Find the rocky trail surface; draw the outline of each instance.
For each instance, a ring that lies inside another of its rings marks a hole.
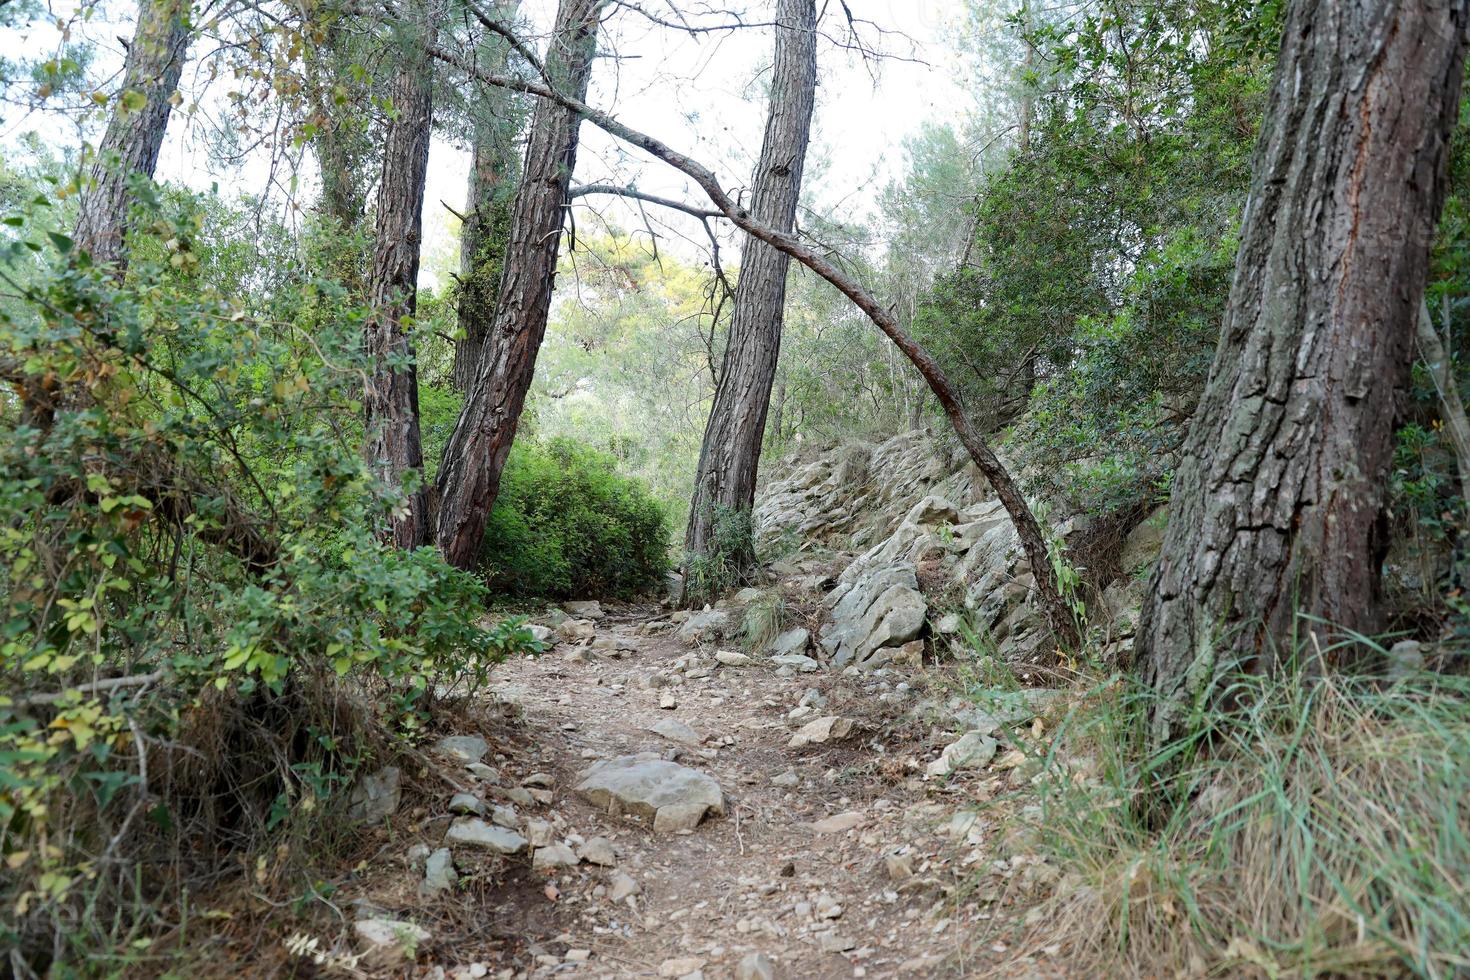
[[[498,667],[481,730],[439,740],[431,753],[448,771],[439,802],[415,808],[407,855],[355,900],[358,970],[374,975],[452,977],[728,977],[1061,976],[1044,951],[1022,958],[1011,945],[1030,898],[1051,884],[1048,867],[1016,851],[1016,805],[1005,799],[1007,786],[1024,782],[1025,756],[1006,747],[1004,725],[1041,727],[1030,710],[967,721],[973,732],[957,741],[954,724],[938,725],[932,706],[952,690],[939,674],[798,671],[800,654],[754,656],[702,640],[699,614],[681,627],[659,608],[591,609],[597,617],[561,622],[551,652]]]
[[[1084,888],[1041,859],[1040,769],[1085,786],[1098,778],[1085,738],[1058,737],[1073,694],[1035,684],[1062,683],[1032,601],[1034,579],[999,503],[967,461],[949,457],[927,434],[913,431],[874,446],[855,444],[793,462],[763,488],[754,516],[761,551],[788,556],[769,565],[767,581],[698,612],[574,601],[535,619],[548,653],[503,664],[418,771],[404,776],[418,796],[400,803],[397,772],[359,786],[360,819],[387,834],[378,853],[400,855],[394,868],[369,872],[354,910],[359,968],[438,977],[726,977],[1065,976],[1042,901]],[[1058,513],[1050,530],[1093,564],[1098,593],[1089,604],[1090,642],[1110,657],[1129,649],[1144,579],[1162,536],[1160,514],[1133,525],[1099,525]]]

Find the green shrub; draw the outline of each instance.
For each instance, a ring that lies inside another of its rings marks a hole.
[[[751,512],[716,504],[713,516],[713,531],[710,549],[707,554],[686,553],[684,561],[685,587],[685,604],[691,607],[712,603],[739,585],[747,584],[747,577],[742,569],[759,563],[753,552],[753,526]]]
[[[316,277],[312,257],[271,263],[259,289],[217,201],[197,201],[138,181],[139,217],[129,274],[121,281],[97,267],[59,231],[55,203],[39,193],[23,213],[6,216],[0,243],[0,366],[9,392],[0,405],[0,734],[0,907],[0,945],[40,972],[66,976],[73,961],[98,964],[167,925],[170,904],[201,880],[214,885],[244,854],[328,827],[358,769],[392,755],[394,743],[421,738],[436,689],[480,681],[501,656],[537,646],[516,623],[487,632],[468,611],[482,603],[483,585],[427,550],[397,552],[373,534],[402,499],[371,472],[360,453],[361,313],[338,284]]]
[[[663,510],[639,482],[617,473],[614,458],[567,439],[555,439],[543,444],[520,441],[512,449],[482,543],[481,563],[492,592],[513,597],[568,598],[588,596],[628,598],[658,586],[668,567],[668,522]]]

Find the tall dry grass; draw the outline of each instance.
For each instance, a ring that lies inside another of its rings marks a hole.
[[[1044,803],[1040,847],[1063,872],[1062,883],[1037,921],[1029,948],[1061,945],[1068,960],[1100,975],[1313,977],[1414,975],[1437,978],[1470,975],[1470,678],[1424,673],[1392,681],[1293,674],[1234,679],[1225,702],[1236,707],[1213,711],[1194,740],[1151,754],[1141,734],[1149,697],[1115,678],[1092,689],[1055,737],[1040,784]]]

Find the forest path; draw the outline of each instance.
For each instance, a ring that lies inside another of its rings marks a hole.
[[[551,785],[551,803],[527,810],[526,817],[551,821],[557,843],[603,836],[615,844],[616,868],[584,864],[545,871],[525,869],[480,894],[479,915],[489,917],[500,940],[494,956],[465,942],[453,959],[436,958],[447,976],[507,976],[818,978],[1057,975],[1048,962],[1015,961],[991,912],[1014,921],[1007,883],[986,883],[985,818],[957,826],[956,811],[974,805],[973,786],[921,784],[915,777],[923,731],[900,722],[892,708],[826,671],[782,678],[764,659],[729,667],[714,658],[715,648],[691,649],[676,639],[656,608],[630,608],[599,620],[594,641],[506,663],[494,675],[494,697],[514,707],[511,733],[493,733],[498,744],[515,746],[499,760],[505,784]],[[708,818],[693,831],[654,833],[646,822],[607,814],[575,793],[579,773],[600,758],[653,752],[716,778],[725,793],[726,816]],[[815,709],[802,722],[833,715],[855,722],[849,736],[793,749],[789,744],[798,725],[785,717],[805,698]],[[670,718],[685,723],[702,739],[698,745],[681,745],[650,730]],[[975,899],[989,889],[994,904]]]

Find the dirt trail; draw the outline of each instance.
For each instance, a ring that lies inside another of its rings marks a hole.
[[[508,732],[491,733],[502,752],[503,786],[512,788],[533,772],[551,774],[551,803],[525,808],[525,816],[553,821],[557,841],[607,837],[617,847],[616,869],[583,864],[549,873],[518,866],[479,889],[477,917],[499,938],[490,948],[471,940],[429,958],[434,976],[659,976],[831,978],[836,977],[1050,975],[1055,971],[1017,968],[996,921],[1012,873],[1002,868],[988,876],[988,840],[1002,832],[983,817],[971,825],[956,824],[956,809],[974,803],[975,782],[938,787],[917,780],[917,754],[928,728],[901,728],[898,708],[882,703],[856,681],[821,672],[781,678],[764,659],[732,668],[715,661],[713,647],[694,652],[675,638],[653,608],[610,615],[597,624],[597,636],[633,649],[619,651],[562,645],[547,655],[508,662],[495,674],[494,695],[517,709]],[[576,774],[599,758],[653,751],[715,777],[725,793],[727,813],[686,832],[655,834],[646,823],[602,812],[575,794]],[[793,749],[788,744],[797,725],[785,717],[805,697],[817,707],[807,719],[834,714],[858,723],[849,737]],[[680,720],[704,737],[700,746],[679,745],[649,730],[668,717]],[[615,902],[610,890],[619,872],[635,880],[640,893]],[[770,974],[746,959],[753,953],[769,957]]]

